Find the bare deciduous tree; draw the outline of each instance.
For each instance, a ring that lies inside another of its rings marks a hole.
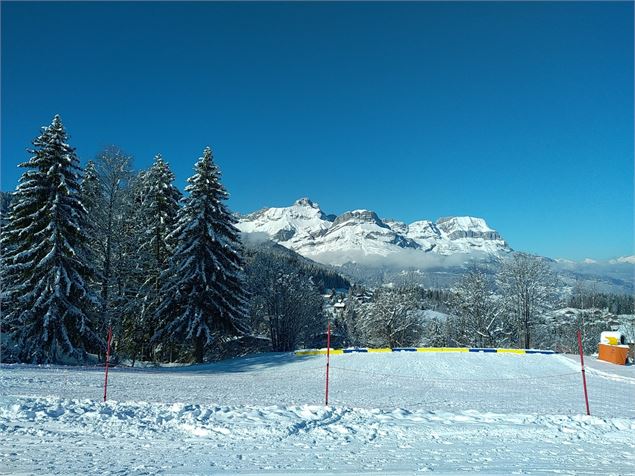
[[[406,289],[396,290],[384,288],[376,291],[372,302],[363,305],[358,325],[360,331],[369,345],[395,347],[417,345],[422,337],[422,327],[420,314],[422,301],[415,289]]]
[[[462,278],[454,289],[455,293],[453,301],[455,316],[453,329],[454,339],[459,345],[483,347],[499,345],[505,334],[500,317],[497,301],[492,290],[492,284],[489,276],[480,270],[475,268],[469,270],[467,274]]]
[[[316,337],[324,332],[326,320],[323,311],[323,301],[316,286],[312,282],[311,277],[300,272],[279,256],[261,250],[248,260],[247,279],[248,287],[252,295],[251,304],[251,326],[254,331],[267,335],[271,340],[272,351],[291,351],[302,345],[310,345]]]
[[[550,310],[557,298],[557,279],[546,260],[536,256],[523,253],[515,253],[503,263],[499,271],[496,280],[502,300],[503,310],[517,329],[518,343],[530,349],[532,327],[542,318],[546,310]]]
[[[132,176],[131,166],[132,158],[116,146],[108,146],[96,156],[94,163],[99,185],[99,194],[94,197],[93,210],[90,210],[95,229],[95,240],[94,247],[100,258],[101,293],[104,309],[109,309],[111,298],[110,294],[112,287],[117,283],[115,278],[116,258],[120,251],[121,241],[128,238],[122,231],[122,223],[124,219],[124,208],[128,182]]]

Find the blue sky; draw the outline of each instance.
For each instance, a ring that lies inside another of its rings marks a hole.
[[[305,195],[314,199],[329,214],[364,207],[407,222],[450,215],[482,216],[505,237],[513,248],[553,257],[606,259],[633,253],[633,3],[578,2],[424,3],[79,3],[15,3],[2,1],[2,140],[1,189],[13,190],[21,172],[15,165],[28,158],[25,148],[55,113],[60,113],[83,163],[113,142],[134,155],[136,168],[145,168],[159,151],[172,166],[181,189],[203,147],[211,144],[231,195],[230,208],[245,213],[266,206],[284,206]]]

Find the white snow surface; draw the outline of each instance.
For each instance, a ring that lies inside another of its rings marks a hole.
[[[422,316],[423,320],[430,320],[434,319],[444,321],[448,318],[448,314],[433,310],[431,310],[427,309],[422,312]]]
[[[296,357],[292,354],[266,354],[216,363],[175,368],[111,369],[108,402],[102,403],[103,369],[6,365],[0,367],[0,473],[77,474],[366,474],[411,474],[428,471],[443,474],[471,473],[494,474],[635,474],[635,366],[620,367],[586,358],[592,417],[585,415],[579,363],[574,356],[553,355],[388,353],[331,355],[330,406],[324,406],[325,356]]]

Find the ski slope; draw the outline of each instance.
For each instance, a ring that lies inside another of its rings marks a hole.
[[[619,367],[590,360],[587,371],[592,416],[585,416],[579,364],[571,357],[556,355],[391,353],[387,354],[348,354],[331,356],[330,407],[324,407],[324,356],[297,357],[292,354],[268,354],[211,364],[171,368],[111,370],[108,403],[102,403],[103,372],[97,369],[4,365],[0,371],[0,473],[92,474],[233,474],[237,473],[310,474],[410,473],[424,471],[452,474],[466,472],[498,473],[635,474],[635,367]]]

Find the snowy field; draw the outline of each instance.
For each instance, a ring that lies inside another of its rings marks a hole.
[[[324,356],[297,357],[292,354],[267,354],[212,364],[165,369],[111,369],[108,404],[102,403],[103,371],[92,369],[6,365],[0,367],[0,474],[217,474],[254,473],[283,474],[438,473],[482,472],[488,474],[635,474],[635,366],[621,367],[589,359],[587,370],[592,417],[586,417],[578,362],[573,357],[558,355],[385,353],[332,355],[330,407],[324,407]]]

